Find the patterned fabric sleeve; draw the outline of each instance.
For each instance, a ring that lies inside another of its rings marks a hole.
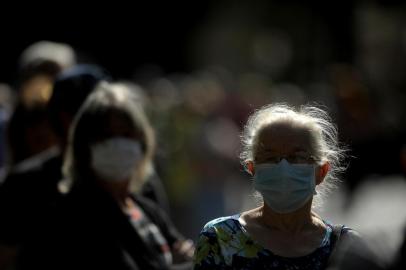
[[[206,226],[202,231],[199,236],[194,257],[194,270],[209,269],[226,269],[226,266],[223,255],[222,255],[220,246],[218,242],[217,236],[214,228]]]

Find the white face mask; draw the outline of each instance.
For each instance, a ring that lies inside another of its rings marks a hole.
[[[143,158],[143,154],[140,143],[134,140],[122,137],[114,137],[91,146],[91,165],[96,174],[102,179],[108,181],[125,181],[130,178],[136,166]]]
[[[255,189],[260,192],[263,197],[265,203],[273,210],[278,213],[288,213],[293,212],[304,206],[309,199],[316,193],[315,188],[315,164],[291,164],[284,159],[282,159],[278,164],[260,164],[255,167],[254,184]]]

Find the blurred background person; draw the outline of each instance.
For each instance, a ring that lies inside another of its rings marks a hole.
[[[51,215],[61,196],[58,186],[62,178],[62,161],[65,153],[69,128],[78,109],[97,83],[102,80],[111,80],[110,75],[103,69],[95,65],[81,64],[69,68],[58,75],[53,86],[52,95],[47,105],[47,117],[50,122],[53,133],[57,139],[56,144],[44,151],[12,167],[6,178],[0,187],[0,209],[5,221],[0,226],[2,232],[0,245],[4,250],[0,255],[0,259],[5,265],[13,263],[18,256],[17,251],[29,241],[38,228],[42,226],[44,219]],[[155,170],[152,161],[148,166],[148,182],[142,186],[141,194],[157,203],[169,216],[170,208],[165,189],[160,178]],[[143,90],[133,83],[123,82],[118,85],[129,88],[136,98],[137,102],[140,106],[147,106]],[[19,214],[28,209],[33,209],[37,211],[29,211],[28,218]],[[25,135],[30,137],[30,132]]]
[[[25,233],[30,226],[28,225],[24,228],[23,221],[20,217],[22,212],[26,211],[27,206],[42,206],[36,202],[49,199],[42,199],[40,195],[47,193],[50,189],[43,189],[29,184],[36,181],[31,176],[29,181],[21,180],[24,173],[19,172],[29,170],[38,172],[40,165],[35,161],[48,154],[49,150],[57,144],[57,139],[50,124],[47,106],[52,93],[53,85],[56,76],[63,70],[75,64],[76,60],[75,53],[72,47],[63,43],[40,41],[30,45],[20,54],[18,62],[17,81],[13,83],[14,89],[11,94],[12,99],[5,97],[9,96],[2,87],[2,97],[7,101],[7,105],[2,107],[2,121],[4,125],[2,132],[1,150],[3,172],[1,176],[0,197],[0,214],[4,222],[0,225],[2,230],[0,238],[0,267],[8,265],[16,257],[18,243],[26,237]],[[9,174],[10,170],[14,170],[18,176],[14,177]],[[36,220],[32,216],[28,220]],[[6,112],[3,108],[8,108]],[[35,190],[40,192],[36,194]]]
[[[50,125],[47,110],[47,105],[52,95],[53,84],[56,77],[61,71],[74,65],[76,61],[75,53],[72,47],[66,44],[46,41],[40,41],[31,45],[22,52],[19,61],[18,77],[16,86],[17,90],[17,104],[9,123],[8,129],[10,164],[16,164],[45,150],[56,145],[56,137]]]
[[[62,162],[65,151],[68,130],[73,119],[80,106],[99,81],[109,79],[109,75],[99,67],[88,65],[78,65],[67,69],[57,76],[56,81],[52,86],[52,95],[46,105],[41,103],[41,108],[42,116],[49,121],[49,126],[55,139],[51,142],[47,141],[48,137],[40,138],[48,143],[48,147],[35,155],[10,167],[8,173],[0,187],[0,213],[3,220],[0,224],[0,246],[4,251],[0,256],[0,260],[5,265],[12,264],[25,244],[31,240],[46,219],[53,214],[53,210],[61,196],[57,186],[62,178]],[[14,139],[24,147],[25,143],[17,140],[18,138],[34,136],[29,130],[20,130],[21,134]],[[14,124],[25,125],[24,119],[14,118]],[[31,111],[26,113],[28,117],[35,117],[35,113]]]
[[[178,233],[164,212],[156,204],[140,195],[141,188],[147,180],[155,146],[152,129],[134,93],[125,86],[101,82],[83,105],[76,118],[71,130],[67,148],[67,153],[64,163],[65,180],[63,184],[67,194],[58,210],[57,219],[46,227],[44,233],[52,231],[50,237],[41,245],[40,254],[32,250],[38,250],[38,241],[33,242],[33,246],[29,247],[18,267],[31,268],[37,265],[44,269],[62,269],[85,268],[112,269],[185,269],[191,268],[191,258],[193,251],[193,244]]]

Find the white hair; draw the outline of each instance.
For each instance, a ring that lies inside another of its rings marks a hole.
[[[339,144],[337,129],[327,112],[318,106],[312,105],[303,105],[298,109],[283,103],[276,103],[267,105],[254,112],[249,118],[245,126],[241,137],[242,141],[242,150],[240,154],[240,160],[243,167],[250,161],[254,161],[254,152],[260,131],[276,123],[289,123],[298,124],[302,127],[306,127],[310,132],[315,141],[313,147],[315,157],[321,164],[327,162],[330,164],[330,168],[323,182],[316,188],[319,196],[315,196],[313,206],[317,207],[322,205],[322,200],[331,190],[335,188],[340,180],[338,175],[347,168],[342,164],[345,157],[346,149]]]

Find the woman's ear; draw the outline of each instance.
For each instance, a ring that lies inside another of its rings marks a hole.
[[[245,168],[246,172],[250,174],[252,177],[255,173],[254,164],[252,161],[247,161],[245,164]]]
[[[317,167],[316,176],[316,185],[317,185],[321,184],[324,180],[325,177],[330,169],[330,164],[329,162],[325,162],[325,163]]]

